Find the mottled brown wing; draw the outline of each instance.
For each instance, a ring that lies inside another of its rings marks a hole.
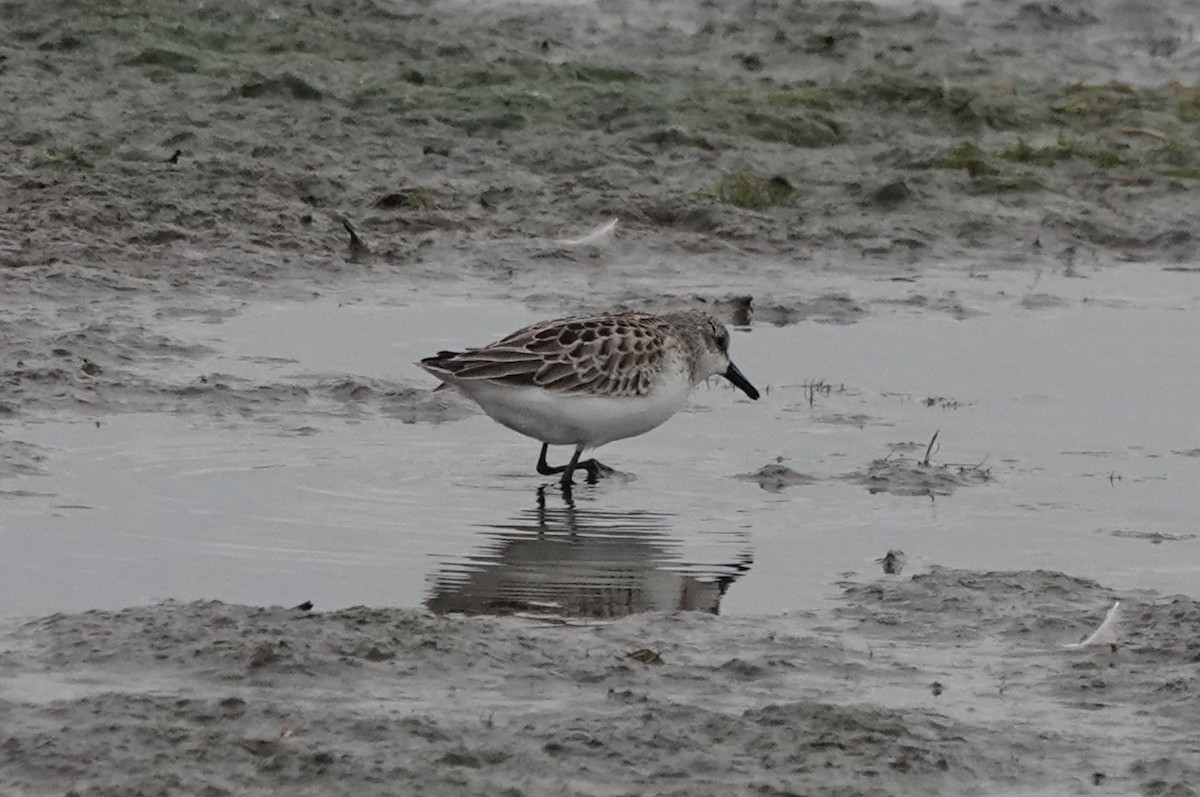
[[[524,380],[530,380],[542,363],[536,354],[516,348],[502,348],[486,347],[462,352],[439,352],[438,356],[421,359],[421,366],[431,373],[442,378],[448,377],[454,380],[488,380],[519,384]]]
[[[572,317],[531,325],[488,346],[459,353],[444,352],[422,361],[422,365],[436,375],[447,374],[458,380],[484,380],[517,386],[538,387],[565,394],[586,394],[610,396],[644,395],[648,392],[654,375],[661,369],[663,361],[662,336],[668,329],[660,319],[641,313],[622,313],[597,316]]]

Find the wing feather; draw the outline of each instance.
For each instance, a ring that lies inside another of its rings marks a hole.
[[[540,387],[555,393],[612,396],[644,395],[663,366],[665,355],[661,342],[670,329],[661,319],[645,313],[625,312],[603,315],[569,317],[532,325],[516,331],[490,345],[458,353],[444,352],[421,361],[422,368],[449,382],[489,381],[517,386]]]

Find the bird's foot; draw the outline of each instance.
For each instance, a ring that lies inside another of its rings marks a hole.
[[[582,470],[587,471],[586,482],[592,485],[596,484],[601,477],[609,476],[617,471],[593,458],[576,464],[573,469],[568,470],[565,466],[561,469],[562,473],[561,485],[568,490],[573,483],[572,474],[573,470]]]
[[[573,483],[573,472],[581,469],[587,472],[587,484],[596,484],[601,477],[613,474],[614,470],[595,459],[579,460],[583,447],[578,446],[570,462],[564,466],[550,466],[546,459],[549,444],[543,444],[536,468],[538,473],[544,476],[561,474],[560,482],[564,490],[568,490]]]
[[[600,478],[609,476],[615,472],[614,469],[602,463],[595,459],[590,459],[578,465],[587,470],[587,482],[594,485]]]

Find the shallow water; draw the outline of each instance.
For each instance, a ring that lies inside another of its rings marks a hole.
[[[755,404],[722,383],[698,389],[688,410],[650,434],[600,449],[600,458],[620,472],[597,486],[576,488],[571,505],[532,471],[538,446],[477,415],[450,423],[405,423],[384,417],[267,416],[259,421],[156,414],[6,425],[5,436],[39,447],[44,475],[14,475],[3,483],[5,557],[0,562],[0,604],[7,615],[121,606],[168,596],[288,605],[308,600],[325,609],[359,603],[477,610],[554,609],[597,616],[682,607],[746,614],[814,607],[850,572],[872,573],[889,548],[906,552],[908,573],[932,563],[975,569],[1051,569],[1099,579],[1110,586],[1199,593],[1200,432],[1195,341],[1200,339],[1200,275],[1139,268],[1098,272],[1087,279],[1045,278],[1020,296],[979,291],[963,321],[903,303],[884,305],[856,324],[755,325],[734,334],[733,358],[765,395]],[[313,373],[434,384],[410,363],[439,348],[485,342],[543,314],[513,303],[461,301],[433,306],[405,300],[368,304],[319,301],[252,305],[220,323],[173,321],[172,335],[213,348],[192,370],[279,381]],[[933,497],[869,491],[860,477],[875,459],[916,461],[937,430],[931,464],[991,477]],[[771,490],[739,477],[778,462],[812,478],[813,483]]]

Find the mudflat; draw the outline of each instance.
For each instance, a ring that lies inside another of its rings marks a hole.
[[[1196,793],[1196,539],[1186,521],[1200,444],[1181,399],[1193,369],[1185,341],[1154,338],[1154,317],[1185,331],[1200,312],[1195,217],[1200,174],[1200,14],[1190,2],[731,2],[216,2],[0,0],[0,26],[0,420],[0,792],[17,795],[318,794],[661,795]],[[541,317],[611,306],[705,306],[735,326],[735,358],[767,392],[759,409],[710,392],[671,430],[612,452],[621,476],[568,506],[505,509],[538,482],[510,461],[521,451],[407,362],[469,338],[515,309]],[[838,381],[838,357],[898,378],[897,349],[925,351],[930,370],[1015,374],[1066,339],[1078,371],[1078,440],[1069,413],[1037,414],[1063,396],[1053,381],[984,400],[1011,380],[962,382],[957,395]],[[471,523],[509,523],[491,558],[506,567],[427,575],[402,564],[432,553],[460,506]],[[913,324],[975,323],[990,317],[999,332],[972,356],[915,333]],[[715,521],[735,529],[704,569],[685,569],[661,520],[682,540]],[[403,341],[365,338],[330,306],[407,315]],[[1098,332],[1030,341],[1015,331],[1100,305]],[[1136,386],[1085,367],[1111,353],[1106,328],[1146,370]],[[612,566],[615,539],[628,559],[602,593],[552,579]],[[393,603],[369,587],[376,561],[395,561],[407,584]],[[257,491],[275,446],[312,469]],[[326,324],[285,326],[263,314],[279,306],[324,308]],[[873,349],[836,332],[876,324],[895,339]],[[384,534],[356,537],[372,500],[392,517]],[[893,522],[911,561],[856,553],[889,540]],[[360,352],[391,346],[410,360],[376,372]],[[387,495],[360,487],[388,461],[398,463]],[[208,477],[203,506],[172,487]],[[788,556],[804,561],[804,588],[787,585]],[[833,564],[838,546],[856,550],[854,573]],[[946,533],[970,501],[975,521]],[[301,539],[303,516],[329,526]],[[1064,565],[1075,545],[1087,578]],[[821,372],[803,349],[822,340]],[[1063,528],[1088,530],[1039,549]],[[695,485],[669,473],[685,461]]]

